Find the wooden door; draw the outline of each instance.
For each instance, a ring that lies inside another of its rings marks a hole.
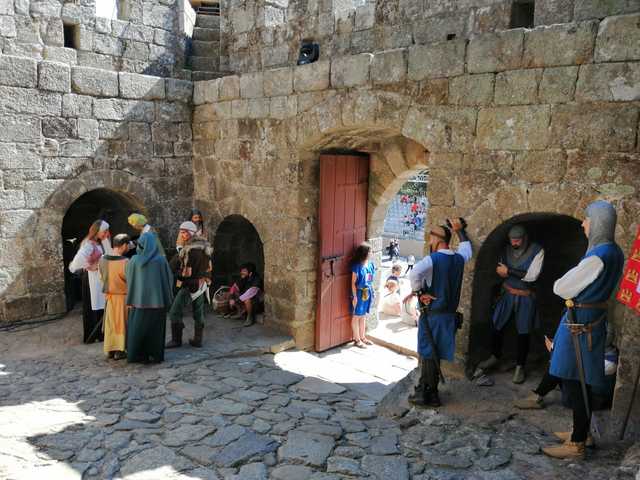
[[[315,351],[323,351],[352,340],[351,317],[349,302],[351,276],[350,259],[355,247],[366,239],[369,160],[368,156],[348,155],[321,155],[320,162],[319,248],[318,285],[318,297],[315,343]]]

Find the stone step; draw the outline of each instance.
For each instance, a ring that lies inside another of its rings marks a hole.
[[[194,71],[217,71],[219,67],[219,57],[209,57],[195,56],[191,56],[190,61],[191,69]]]
[[[193,36],[193,40],[208,41],[219,41],[220,35],[219,30],[212,29],[208,28],[194,27]]]
[[[201,27],[205,28],[216,29],[219,31],[220,25],[220,17],[212,15],[204,15],[198,14],[200,15],[196,15],[196,24],[195,22],[196,27]]]
[[[220,54],[220,47],[219,42],[215,41],[207,41],[194,40],[192,43],[192,55],[196,56],[205,57],[218,57]]]

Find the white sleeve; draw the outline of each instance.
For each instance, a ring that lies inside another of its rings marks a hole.
[[[588,286],[597,279],[604,267],[602,260],[598,257],[594,255],[582,260],[577,266],[570,270],[562,277],[554,283],[554,293],[566,300],[574,298]]]
[[[424,280],[426,280],[427,285],[430,286],[432,279],[432,270],[433,264],[432,260],[430,256],[423,257],[423,259],[416,263],[410,273],[409,278],[412,290],[413,291],[419,290],[422,286]]]
[[[537,280],[540,274],[543,265],[544,257],[544,253],[545,255],[544,249],[541,249],[539,253],[535,256],[532,262],[525,275],[522,279],[525,282],[533,282]]]
[[[464,259],[465,263],[467,263],[472,257],[472,246],[470,241],[464,241],[459,243],[459,245],[456,252],[461,255]]]
[[[69,265],[69,269],[71,273],[75,273],[80,270],[85,269],[88,265],[88,259],[93,249],[93,246],[87,242],[87,243],[82,244],[73,259]]]
[[[112,255],[113,251],[111,241],[109,238],[104,238],[101,242],[104,252],[105,255]]]

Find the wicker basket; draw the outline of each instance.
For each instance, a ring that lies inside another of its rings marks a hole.
[[[229,306],[230,290],[230,286],[222,286],[217,289],[212,298],[211,303],[214,312],[223,315],[229,313],[230,309]]]

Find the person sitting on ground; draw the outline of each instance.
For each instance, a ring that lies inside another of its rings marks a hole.
[[[263,313],[264,309],[264,289],[262,280],[259,274],[257,273],[255,264],[251,263],[246,263],[240,266],[240,280],[232,285],[230,292],[229,306],[230,312],[224,317],[228,318],[235,315],[244,316],[245,320],[243,326],[248,327],[255,323],[258,314]]]
[[[381,302],[381,311],[387,315],[398,316],[402,314],[402,300],[400,296],[400,275],[402,271],[402,267],[398,264],[393,264],[391,271],[391,275],[385,280],[385,288],[387,292]]]
[[[391,270],[391,275],[389,275],[385,281],[386,285],[385,286],[389,289],[390,289],[388,284],[391,280],[392,281],[396,283],[398,287],[400,283],[400,278],[402,270],[402,268],[400,264],[393,264]]]
[[[160,255],[167,257],[161,242],[159,236],[157,232],[148,222],[147,218],[143,215],[139,213],[132,213],[128,218],[128,222],[134,229],[138,231],[141,235],[148,232],[152,232],[156,238],[157,242],[156,242]]]

